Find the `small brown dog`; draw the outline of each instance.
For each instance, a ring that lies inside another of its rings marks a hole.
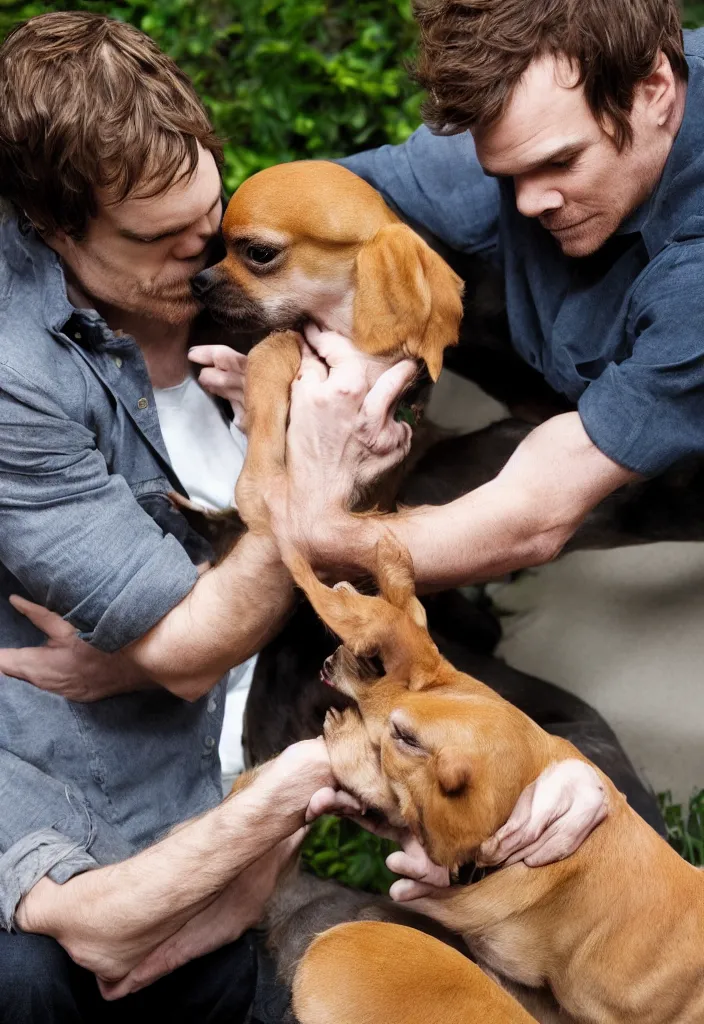
[[[300,161],[267,168],[243,182],[229,203],[221,227],[227,255],[221,262],[194,278],[192,289],[214,317],[237,331],[280,331],[300,328],[307,320],[350,337],[358,348],[374,356],[389,356],[394,362],[405,356],[424,361],[434,381],[439,376],[445,347],[457,344],[462,311],[463,281],[416,233],[402,223],[373,188],[341,165],[323,161]]]
[[[457,343],[462,312],[463,281],[416,233],[402,223],[369,184],[335,163],[306,161],[275,166],[252,176],[238,190],[227,207],[222,228],[227,254],[221,262],[195,277],[192,290],[214,317],[236,331],[274,331],[249,353],[245,392],[247,456],[236,492],[237,506],[249,529],[268,532],[267,488],[274,486],[283,469],[290,387],[300,366],[299,334],[293,333],[308,321],[351,337],[358,349],[390,365],[408,356],[424,363],[433,381],[440,375],[444,349]]]
[[[408,826],[420,838],[432,859],[453,870],[474,859],[478,847],[506,821],[520,794],[550,764],[567,759],[587,760],[567,741],[550,735],[482,683],[455,670],[439,653],[425,629],[423,612],[415,597],[409,557],[391,540],[379,551],[378,578],[382,596],[363,597],[349,584],[325,587],[300,556],[290,557],[290,569],[322,619],[345,643],[325,664],[328,681],[356,702],[357,709],[329,713],[324,732],[338,783],[397,826]],[[574,855],[561,862],[531,870],[521,863],[500,869],[473,885],[455,886],[410,904],[462,935],[480,964],[509,983],[546,993],[546,1010],[532,997],[525,1002],[540,1021],[557,1020],[549,1006],[560,1005],[559,1020],[590,1024],[696,1024],[704,1023],[704,875],[683,861],[632,809],[603,773],[599,773],[609,799],[610,815]],[[322,1011],[338,1002],[327,986],[336,958],[334,937],[316,953],[316,972],[307,970],[305,957],[296,989],[301,1024],[365,1020],[369,1024],[394,1020],[396,953],[390,947],[388,976],[378,972],[375,1010],[363,1017],[326,1015]],[[360,972],[374,935],[359,925],[346,949]],[[442,961],[438,961],[437,999],[442,999]],[[383,674],[367,659],[379,656]],[[360,995],[357,1006],[369,1006],[368,996]]]

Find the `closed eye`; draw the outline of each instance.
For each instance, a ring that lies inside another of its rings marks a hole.
[[[392,721],[391,726],[391,735],[393,739],[401,743],[405,746],[420,752],[424,750],[417,736],[408,729],[401,727],[396,723]]]

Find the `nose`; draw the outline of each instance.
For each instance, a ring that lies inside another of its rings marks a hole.
[[[192,278],[190,284],[192,292],[195,298],[202,301],[210,290],[211,291],[215,284],[214,276],[212,269],[206,269]]]
[[[520,213],[525,217],[535,218],[564,207],[564,199],[560,192],[553,188],[548,188],[538,180],[532,180],[517,177],[514,182],[515,186],[516,205]]]

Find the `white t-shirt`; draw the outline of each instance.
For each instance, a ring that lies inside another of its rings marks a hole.
[[[179,384],[169,388],[153,389],[162,434],[172,466],[192,501],[211,509],[223,509],[234,505],[234,488],[243,465],[246,448],[246,437],[239,428],[225,421],[214,399],[200,387],[194,378],[190,377]],[[219,750],[225,789],[243,769],[242,732],[243,713],[256,662],[254,657],[231,670],[228,679],[224,721]]]

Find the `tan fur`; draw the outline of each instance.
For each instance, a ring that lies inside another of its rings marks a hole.
[[[307,951],[296,974],[293,992],[293,1007],[300,1024],[526,1024],[532,1019],[513,998],[503,991],[474,964],[455,950],[432,937],[401,925],[379,922],[361,922],[338,925],[318,937]]]
[[[463,282],[417,234],[401,223],[373,188],[346,168],[325,161],[301,161],[269,168],[251,177],[238,189],[229,204],[222,225],[228,254],[215,270],[232,279],[247,296],[275,314],[280,305],[297,310],[301,316],[321,322],[332,303],[353,306],[352,337],[357,346],[370,354],[399,358],[405,354],[425,361],[433,380],[439,376],[444,348],[457,343],[462,307]],[[286,256],[271,272],[258,273],[243,257],[240,244],[243,239],[281,244]]]
[[[521,864],[499,870],[474,885],[452,887],[435,898],[415,901],[414,906],[462,934],[479,963],[512,983],[554,995],[567,1021],[591,1024],[704,1024],[704,876],[685,862],[636,814],[606,777],[599,773],[608,795],[610,814],[574,855],[561,862],[532,870]],[[452,868],[473,859],[479,846],[506,821],[520,793],[551,763],[570,758],[585,759],[571,744],[546,732],[480,682],[457,671],[441,657],[426,631],[386,597],[366,598],[349,588],[329,589],[319,582],[300,558],[290,559],[292,572],[325,622],[340,636],[346,646],[335,655],[330,670],[332,684],[355,700],[358,708],[329,717],[324,730],[338,783],[380,809],[394,825],[406,824],[421,838],[434,861]],[[372,680],[354,654],[380,654],[386,675]],[[385,1008],[394,1002],[393,968],[386,986],[381,975],[377,995]],[[389,543],[379,551],[381,563],[391,559],[396,574],[404,561]]]
[[[286,422],[291,386],[300,364],[297,336],[290,329],[308,320],[349,335],[360,349],[390,365],[408,356],[424,361],[433,380],[439,376],[445,347],[457,343],[462,311],[463,282],[429,246],[396,217],[373,188],[344,167],[328,162],[301,161],[269,168],[246,180],[230,201],[222,224],[227,251],[224,260],[206,272],[211,285],[204,300],[215,316],[275,332],[251,350],[248,362],[245,401],[249,449],[235,498],[241,517],[252,531],[268,531],[267,490],[282,483]],[[275,246],[280,256],[268,266],[258,267],[246,258],[250,244]]]

